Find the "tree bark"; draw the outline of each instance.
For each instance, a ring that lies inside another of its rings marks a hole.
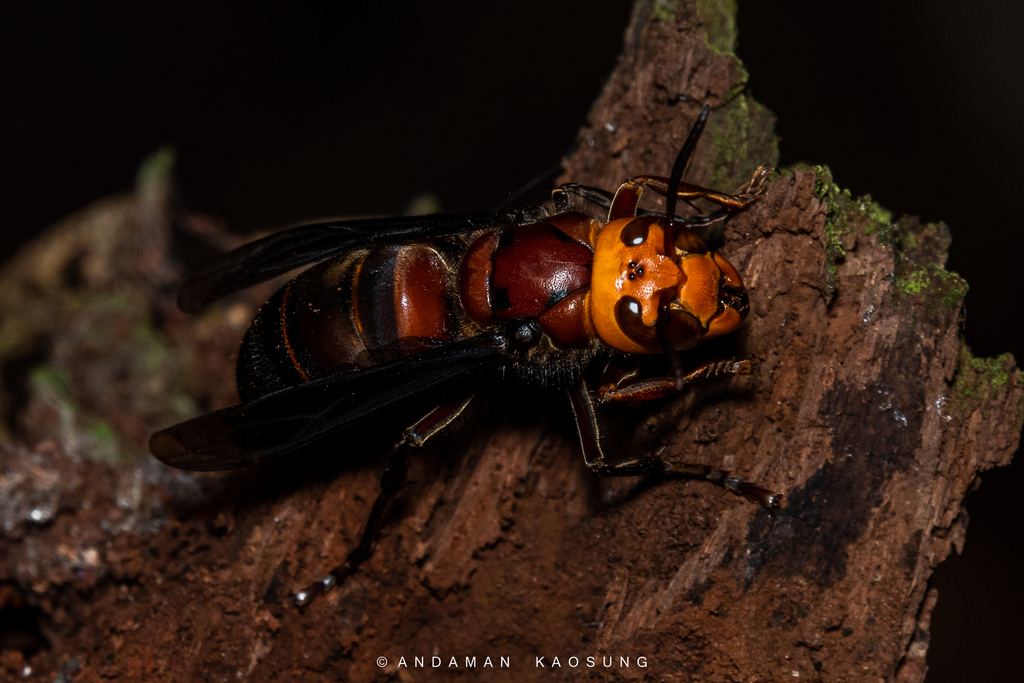
[[[1010,461],[1024,420],[1024,393],[1012,358],[973,359],[958,334],[965,282],[943,268],[950,237],[945,226],[901,218],[838,189],[825,167],[787,169],[771,182],[762,201],[731,219],[718,239],[750,290],[751,312],[741,332],[694,355],[753,358],[757,370],[651,405],[607,412],[622,458],[661,448],[664,458],[720,465],[785,495],[784,507],[771,513],[700,482],[599,480],[584,467],[566,399],[493,384],[450,433],[414,455],[407,487],[393,506],[374,557],[342,586],[302,610],[292,608],[289,595],[340,562],[356,541],[378,487],[379,464],[393,433],[344,434],[307,456],[240,472],[196,475],[168,470],[145,454],[149,433],[190,415],[236,403],[232,367],[244,329],[273,286],[256,287],[193,318],[174,309],[174,284],[185,270],[173,237],[183,232],[226,247],[238,243],[210,219],[178,210],[159,158],[146,166],[135,195],[99,203],[62,223],[13,261],[0,277],[0,357],[4,370],[3,408],[12,421],[0,458],[0,607],[17,626],[0,635],[0,668],[13,676],[25,666],[63,680],[419,680],[435,662],[494,680],[564,679],[745,681],[790,678],[830,681],[923,680],[933,597],[927,583],[936,565],[963,543],[966,521],[961,502],[981,471]],[[620,63],[596,104],[562,179],[609,189],[638,173],[665,175],[703,102],[713,106],[709,126],[687,171],[687,181],[731,191],[778,158],[772,115],[745,93],[746,73],[732,52],[736,34],[729,2],[638,3]]]

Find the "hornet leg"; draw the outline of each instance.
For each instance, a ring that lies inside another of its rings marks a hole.
[[[699,464],[668,462],[656,454],[616,464],[606,463],[602,448],[595,409],[595,397],[585,381],[581,380],[574,388],[567,390],[576,419],[586,465],[599,476],[639,476],[656,473],[675,477],[704,480],[723,487],[754,502],[769,508],[776,508],[780,505],[782,496],[746,481],[726,471]]]
[[[475,395],[475,389],[466,397],[444,403],[433,410],[411,427],[406,430],[396,444],[392,447],[388,462],[381,479],[380,490],[372,508],[358,544],[348,555],[342,564],[333,569],[321,579],[296,593],[293,601],[296,606],[304,606],[343,580],[358,569],[360,565],[372,555],[382,527],[383,514],[388,504],[400,490],[405,481],[408,468],[409,448],[422,446],[428,439],[452,422],[466,407]]]
[[[557,212],[564,212],[571,209],[569,195],[575,195],[606,209],[610,208],[615,195],[610,192],[601,189],[574,183],[566,183],[552,191],[552,201]],[[706,214],[691,216],[675,215],[676,223],[689,227],[706,226],[723,220],[733,214],[737,209],[731,205]],[[652,216],[661,217],[665,215],[664,211],[636,208],[636,216]],[[742,196],[750,192],[749,185],[741,189],[736,196]]]
[[[676,198],[693,207],[693,202],[699,199],[704,199],[725,209],[728,214],[744,208],[758,199],[765,189],[764,182],[774,169],[767,167],[760,167],[755,172],[750,182],[745,185],[734,195],[724,193],[694,185],[680,182],[677,186],[675,194]],[[637,176],[624,181],[616,192],[609,209],[609,221],[616,219],[636,216],[640,198],[645,187],[649,187],[658,194],[665,196],[670,194],[670,179],[658,176]]]
[[[642,378],[636,373],[624,373],[617,368],[610,368],[602,378],[596,397],[598,404],[648,400],[664,397],[678,392],[676,375],[660,377]],[[753,363],[749,360],[738,361],[734,360],[718,360],[704,363],[682,377],[683,386],[698,382],[728,375],[749,375],[753,370]]]
[[[552,191],[552,199],[556,210],[560,212],[568,211],[570,207],[569,198],[570,194],[579,196],[606,209],[610,207],[614,196],[612,193],[598,188],[574,183],[565,183]]]

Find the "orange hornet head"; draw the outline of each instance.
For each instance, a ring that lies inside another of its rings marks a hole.
[[[591,284],[591,318],[598,335],[608,346],[627,353],[650,354],[663,352],[655,328],[662,302],[667,299],[667,329],[669,338],[676,349],[689,349],[707,339],[736,330],[747,315],[749,301],[738,272],[726,259],[706,248],[702,241],[687,228],[676,224],[676,244],[665,246],[664,219],[655,217],[620,218],[609,223],[600,231],[596,241]]]

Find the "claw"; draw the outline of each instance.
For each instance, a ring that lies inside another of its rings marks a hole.
[[[784,495],[744,482],[739,488],[739,492],[746,496],[750,501],[761,505],[770,509],[776,509],[780,507]]]
[[[720,471],[711,473],[707,478],[715,483],[719,483],[732,492],[745,496],[750,501],[770,509],[777,509],[781,504],[783,495],[745,481],[740,477]],[[720,474],[725,476],[721,479],[712,478],[712,475]]]
[[[337,579],[336,574],[329,574],[316,582],[297,592],[293,599],[294,606],[299,607],[305,606],[337,584]]]

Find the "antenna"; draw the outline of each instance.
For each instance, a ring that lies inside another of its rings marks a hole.
[[[677,259],[674,248],[675,238],[676,211],[678,190],[684,170],[691,155],[702,134],[705,124],[710,112],[710,105],[705,103],[674,163],[669,179],[666,197],[666,208],[665,247],[667,253],[675,260]]]
[[[710,106],[705,103],[691,129],[687,139],[678,154],[670,174],[666,197],[665,252],[678,264],[678,257],[675,247],[676,208],[679,188],[686,165],[701,136],[710,112]],[[670,296],[663,295],[660,305],[656,328],[657,337],[663,351],[667,357],[673,374],[676,380],[676,390],[681,392],[684,382],[684,373],[679,351],[672,345],[668,332]]]

